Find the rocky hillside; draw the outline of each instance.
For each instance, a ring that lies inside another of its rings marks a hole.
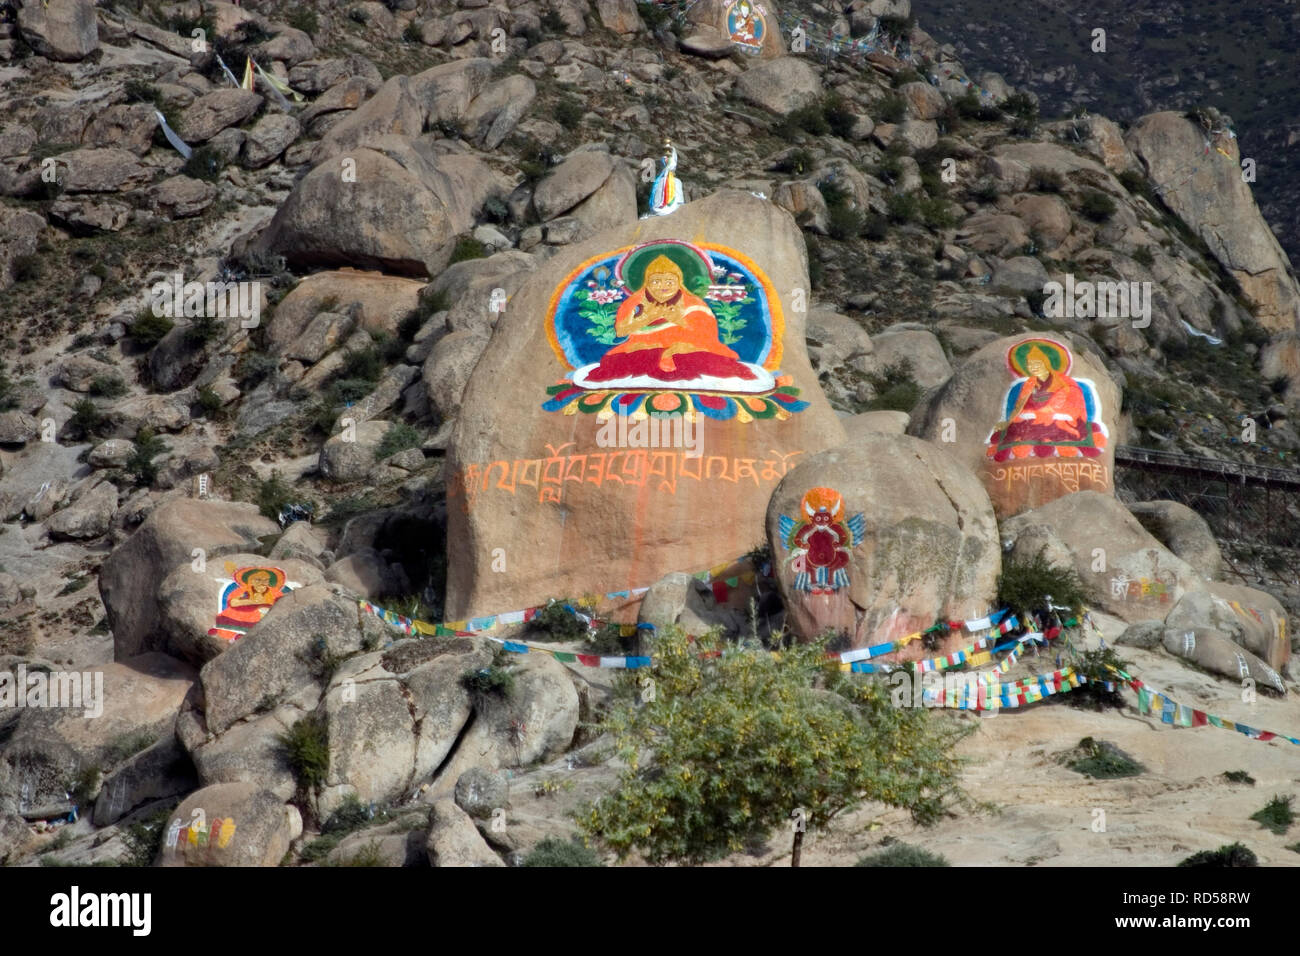
[[[1131,93],[1123,127],[1099,110],[1063,120],[1039,74],[998,75],[993,51],[961,52],[982,30],[893,0],[772,7],[749,43],[719,0],[657,4],[620,0],[396,0],[325,5],[197,0],[165,5],[24,0],[0,26],[6,110],[0,141],[0,671],[76,669],[103,675],[103,715],[0,707],[0,855],[9,861],[300,865],[365,858],[386,864],[503,865],[574,825],[566,810],[613,785],[610,741],[590,729],[618,694],[608,671],[541,653],[511,654],[485,636],[531,640],[548,627],[563,654],[636,655],[627,635],[531,617],[551,599],[570,599],[607,621],[812,639],[833,630],[841,653],[889,643],[894,664],[968,647],[969,632],[911,641],[938,621],[979,621],[997,602],[1004,563],[1043,556],[1084,583],[1103,631],[1180,699],[1280,731],[1299,728],[1286,622],[1300,595],[1228,585],[1219,546],[1197,513],[1167,501],[1125,507],[1115,496],[1115,447],[1125,444],[1287,467],[1300,452],[1300,284],[1238,171],[1247,135],[1221,136],[1224,116]],[[612,450],[603,428],[655,413],[689,420],[706,457]],[[1293,780],[1300,764],[1278,744],[1231,738],[1202,752],[1211,764],[1252,746],[1278,756],[1249,766],[1264,785]],[[1171,814],[1198,820],[1198,801],[1168,799],[1150,808],[1151,864],[1176,862],[1188,839],[1159,829]],[[657,364],[620,342],[633,298],[662,316]],[[795,568],[786,551],[813,540],[818,513],[858,549]],[[646,220],[667,140],[675,152],[683,206]],[[192,852],[158,843],[170,820],[234,821]],[[1122,282],[1133,309],[1099,311],[1061,293]],[[1023,846],[1005,861],[1101,862],[1076,848]],[[1029,774],[1033,760],[980,734],[970,752]],[[857,829],[827,838],[824,862],[845,863],[869,845]],[[1243,676],[1260,686],[1263,714],[1234,708]],[[1054,724],[1060,751],[1104,718]],[[998,800],[996,765],[971,778],[980,798]],[[1195,788],[1183,761],[1150,785]],[[675,277],[674,297],[654,298],[650,277]],[[407,619],[453,624],[424,637]],[[1010,678],[1041,672],[1043,661],[1020,661]],[[789,45],[802,21],[808,48]]]
[[[1053,0],[1011,6],[982,0],[934,3],[918,0],[914,5],[917,17],[930,24],[937,39],[951,43],[964,60],[1001,72],[1011,82],[1027,86],[1040,96],[1045,113],[1069,116],[1081,108],[1127,123],[1152,110],[1215,107],[1229,116],[1242,145],[1242,155],[1255,158],[1260,171],[1254,190],[1268,223],[1291,258],[1300,250],[1294,146],[1300,141],[1300,115],[1291,92],[1286,64],[1293,62],[1300,35],[1300,14],[1288,0],[1270,0],[1253,9],[1258,16],[1246,21],[1226,6],[1212,2],[1099,2],[1082,6]],[[1093,52],[1093,29],[1106,30],[1106,52]]]

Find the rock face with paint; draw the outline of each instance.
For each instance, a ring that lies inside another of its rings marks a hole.
[[[768,0],[702,0],[688,11],[687,19],[695,28],[692,32],[695,37],[706,38],[716,44],[720,55],[725,55],[733,50],[761,59],[780,57],[786,53],[781,33],[776,5]]]
[[[992,341],[970,357],[943,385],[925,397],[914,412],[908,432],[951,449],[963,464],[981,478],[999,517],[1009,517],[1079,490],[1091,490],[1113,495],[1113,459],[1120,391],[1099,360],[1069,343],[1066,337],[1048,337],[1036,333]]]
[[[1001,565],[997,529],[989,499],[977,479],[946,452],[908,435],[867,434],[852,444],[807,457],[782,480],[767,509],[767,527],[778,584],[786,605],[788,625],[805,641],[832,630],[853,649],[891,641],[930,627],[937,620],[982,618],[992,607]],[[930,648],[918,640],[881,660],[909,660],[955,650],[963,639],[957,634]]]
[[[645,587],[672,570],[706,568],[749,551],[763,540],[761,516],[776,483],[803,457],[844,442],[844,431],[817,384],[803,344],[809,285],[804,247],[797,227],[787,213],[745,192],[723,191],[665,216],[611,231],[555,257],[512,298],[470,380],[450,450],[447,613],[456,619],[543,604],[549,598]]]

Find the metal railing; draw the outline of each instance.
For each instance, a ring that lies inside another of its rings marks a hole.
[[[1196,456],[1120,444],[1115,450],[1115,464],[1166,472],[1192,474],[1224,480],[1237,479],[1241,484],[1271,486],[1300,491],[1300,470],[1288,468]]]

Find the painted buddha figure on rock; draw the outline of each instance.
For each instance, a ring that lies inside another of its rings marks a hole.
[[[1058,343],[1044,339],[1019,343],[1008,353],[1008,363],[1013,373],[1025,376],[1009,390],[1004,403],[1005,419],[996,425],[988,439],[988,456],[996,461],[1029,457],[1097,457],[1108,442],[1105,427],[1099,420],[1100,412],[1093,383],[1069,376],[1072,359],[1067,349]]]
[[[666,255],[660,254],[646,265],[643,284],[620,304],[615,319],[614,333],[626,340],[611,347],[595,367],[585,372],[584,381],[592,384],[647,379],[666,384],[697,382],[715,379],[757,380],[754,371],[739,359],[738,354],[720,341],[716,317],[703,298],[687,290],[682,267]]]

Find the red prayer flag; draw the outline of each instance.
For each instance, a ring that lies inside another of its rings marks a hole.
[[[599,667],[600,661],[599,655],[576,654],[577,658],[580,663],[586,666],[595,667]]]
[[[716,602],[721,604],[727,601],[729,591],[728,586],[724,580],[716,580],[712,582],[712,590]]]
[[[1193,727],[1206,726],[1208,722],[1206,712],[1199,710],[1193,709]]]

